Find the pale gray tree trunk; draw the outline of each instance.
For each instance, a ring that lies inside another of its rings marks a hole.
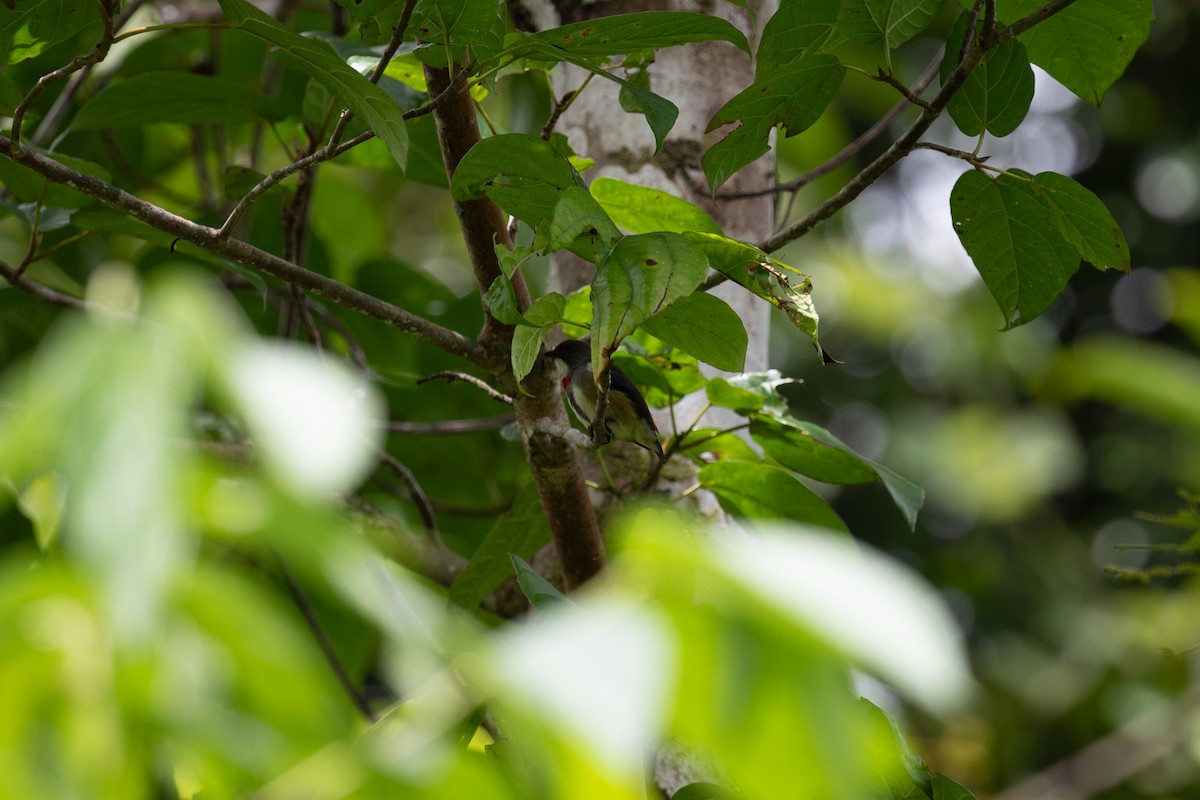
[[[605,176],[664,190],[707,209],[729,237],[753,243],[764,240],[773,230],[774,202],[772,194],[749,199],[711,201],[700,165],[700,154],[727,131],[704,133],[709,121],[725,102],[747,86],[753,80],[753,65],[748,55],[725,42],[705,42],[660,50],[649,71],[652,91],[674,102],[680,110],[678,121],[657,156],[654,152],[654,139],[643,118],[621,111],[615,82],[594,78],[558,122],[557,130],[566,135],[576,152],[598,163],[584,175],[588,181]],[[754,45],[777,4],[776,0],[751,0],[748,10],[722,0],[673,0],[660,4],[645,0],[615,0],[585,4],[559,2],[557,9],[542,4],[535,9],[536,26],[542,29],[598,16],[654,10],[699,12],[724,18],[743,31]],[[746,371],[766,369],[770,305],[729,281],[712,292],[730,304],[743,320],[749,337]],[[556,256],[551,288],[569,292],[590,282],[593,268],[567,252]],[[730,193],[769,187],[774,179],[774,158],[770,153],[734,175],[721,191]],[[564,63],[556,69],[553,83],[557,97],[578,88],[587,76],[583,70]],[[687,427],[705,404],[702,392],[678,402],[674,414],[681,427]],[[739,418],[723,409],[713,409],[704,417],[703,425],[733,426]],[[668,414],[657,419],[662,430],[670,430]],[[725,374],[706,367],[708,374]]]
[[[644,119],[621,111],[616,83],[594,78],[558,121],[557,130],[566,135],[575,151],[598,162],[584,176],[589,182],[602,175],[663,190],[691,201],[708,211],[729,237],[752,243],[763,241],[773,231],[774,195],[712,202],[700,165],[700,155],[726,131],[704,132],[710,120],[725,102],[753,82],[754,68],[749,56],[725,42],[707,42],[660,50],[649,71],[652,91],[674,102],[680,110],[678,121],[657,156],[654,152],[654,139]],[[559,2],[557,9],[541,4],[534,12],[536,27],[544,29],[593,17],[652,10],[700,12],[725,18],[745,33],[755,48],[763,26],[777,7],[777,0],[750,0],[748,10],[721,0],[670,0],[664,4],[642,0],[617,0],[584,4]],[[712,292],[730,304],[742,319],[749,336],[746,371],[764,370],[767,362],[770,305],[729,281]],[[685,747],[672,744],[659,749],[654,766],[655,782],[668,797],[690,782],[720,780],[720,769]],[[591,282],[594,267],[566,252],[556,255],[550,288],[567,293]],[[770,187],[776,175],[772,152],[735,174],[722,189],[730,193]],[[552,82],[558,98],[582,85],[587,73],[565,63],[556,69]],[[681,428],[687,428],[706,403],[701,392],[677,402],[673,413]],[[701,424],[730,428],[743,420],[725,409],[709,409]],[[701,491],[690,496],[702,514],[719,514],[715,500]],[[670,414],[659,412],[659,429],[670,430]],[[723,374],[704,365],[708,374]]]

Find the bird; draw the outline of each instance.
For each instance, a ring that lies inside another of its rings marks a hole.
[[[614,364],[609,371],[610,386],[604,427],[611,437],[633,443],[654,453],[662,463],[666,456],[658,439],[658,432],[645,399],[631,378]],[[577,340],[566,340],[546,353],[546,357],[555,359],[566,366],[561,379],[562,388],[572,408],[581,421],[591,427],[595,415],[598,392],[592,369],[590,344]]]

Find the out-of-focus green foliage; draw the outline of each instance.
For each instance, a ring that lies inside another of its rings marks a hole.
[[[588,185],[581,143],[537,136],[551,109],[543,71],[568,62],[623,88],[611,124],[646,124],[662,148],[678,114],[650,80],[653,50],[706,41],[749,52],[745,36],[716,16],[654,13],[520,32],[496,0],[421,0],[407,38],[376,84],[369,79],[405,5],[387,0],[295,7],[283,22],[240,0],[221,2],[229,30],[165,26],[148,3],[97,68],[29,95],[41,76],[95,51],[107,5],[39,0],[0,10],[0,113],[6,134],[24,99],[23,140],[60,164],[214,228],[266,174],[326,145],[344,107],[354,110],[342,142],[372,129],[376,137],[258,197],[232,235],[472,337],[482,309],[517,327],[510,364],[519,381],[555,325],[608,346],[657,409],[695,391],[744,420],[745,435],[674,419],[665,444],[692,461],[700,485],[755,532],[719,534],[690,517],[651,508],[612,517],[614,563],[603,581],[567,601],[528,563],[547,536],[539,503],[505,409],[466,384],[417,382],[463,363],[390,327],[280,285],[0,156],[0,260],[37,285],[91,302],[92,311],[61,310],[17,289],[0,290],[0,476],[0,797],[644,797],[648,756],[669,740],[711,762],[710,774],[677,797],[950,797],[1004,790],[1042,769],[1052,796],[1181,797],[1197,782],[1193,557],[1181,544],[1195,537],[1194,493],[1200,480],[1196,223],[1200,208],[1190,9],[1178,2],[1119,4],[1081,0],[989,55],[926,138],[950,152],[912,154],[835,221],[781,253],[731,239],[695,204],[603,177]],[[785,1],[756,44],[757,77],[713,118],[712,146],[694,166],[718,196],[721,183],[773,143],[787,179],[821,166],[883,115],[906,86],[931,62],[953,73],[964,31],[987,34],[985,16],[931,0]],[[408,113],[429,100],[423,64],[468,69],[486,134],[448,186],[432,116]],[[741,367],[746,331],[696,286],[711,268],[782,310],[771,371],[710,380],[698,366]],[[487,196],[523,223],[492,287],[475,287],[450,203]],[[779,205],[781,216],[815,209],[883,150],[877,139]],[[544,292],[546,254],[565,248],[598,266],[607,279],[570,297]],[[487,601],[511,571],[537,612],[524,624],[500,623]],[[410,571],[440,539],[456,557],[436,586]],[[1000,0],[1000,27],[1038,9],[1035,0]],[[946,266],[954,220],[974,264]],[[845,364],[817,369],[810,344],[828,344]],[[978,682],[970,686],[954,631],[964,629]],[[1109,737],[1124,746],[1099,766],[1088,746]],[[537,302],[522,313],[512,286],[519,272]],[[643,267],[663,264],[671,279],[641,282]],[[936,196],[938,227],[923,224],[928,197]],[[896,558],[851,545],[845,529]],[[277,345],[306,338],[322,356]],[[220,272],[221,289],[183,274]],[[1078,266],[1134,270],[1121,279]]]
[[[6,775],[2,797],[296,796],[460,796],[642,797],[644,759],[668,734],[715,758],[746,797],[771,797],[781,784],[824,795],[862,795],[903,779],[887,723],[856,700],[849,684],[851,662],[877,672],[933,711],[955,707],[971,687],[959,643],[934,592],[901,567],[828,532],[784,528],[733,543],[683,515],[647,510],[628,516],[607,577],[571,602],[559,602],[530,625],[490,632],[373,551],[361,528],[335,512],[336,494],[359,480],[364,456],[378,408],[363,399],[364,384],[312,354],[262,344],[202,280],[170,278],[151,288],[138,314],[139,284],[123,271],[95,301],[117,298],[126,304],[71,320],[5,380],[0,463],[16,485],[33,487],[53,467],[52,497],[65,498],[53,539],[6,549],[0,564],[0,668],[5,693],[0,730]],[[361,721],[300,617],[270,587],[297,578],[318,589],[317,606],[380,638],[389,709],[373,726]],[[238,466],[214,460],[187,429],[187,412],[201,402],[246,424],[261,463]],[[485,701],[506,737],[485,751],[466,746]],[[255,405],[283,388],[292,395],[285,425],[261,416]],[[321,473],[297,472],[297,464],[323,464]],[[204,333],[214,320],[222,323],[216,341]]]

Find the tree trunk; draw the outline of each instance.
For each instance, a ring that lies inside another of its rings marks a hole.
[[[679,119],[657,155],[649,127],[635,114],[614,125],[613,114],[619,114],[618,85],[606,80],[592,80],[558,122],[557,130],[566,135],[575,150],[598,164],[584,175],[588,181],[605,176],[664,190],[694,202],[709,212],[729,237],[749,242],[763,241],[772,231],[775,201],[771,194],[748,199],[712,201],[700,165],[700,156],[723,132],[704,133],[708,122],[727,101],[753,81],[753,65],[745,53],[725,42],[706,42],[661,49],[649,70],[652,91],[674,102],[680,109]],[[671,0],[665,4],[643,0],[616,0],[607,3],[581,4],[558,3],[562,21],[537,13],[539,29],[599,16],[653,10],[698,12],[724,18],[743,31],[755,46],[762,26],[776,8],[776,0],[751,0],[748,10],[720,0]],[[711,292],[731,305],[743,320],[749,337],[746,365],[748,371],[766,369],[770,306],[730,281]],[[593,266],[564,251],[555,257],[552,288],[566,293],[591,282]],[[730,193],[768,187],[774,180],[774,157],[770,152],[733,176],[722,190]],[[578,88],[587,75],[580,69],[565,63],[555,70],[553,81],[556,97]],[[674,411],[681,427],[690,424],[706,401],[698,393],[679,402]],[[737,416],[724,409],[712,409],[704,416],[704,425],[736,426]],[[664,431],[670,423],[668,415],[660,411],[657,422]],[[726,374],[704,365],[706,374]]]

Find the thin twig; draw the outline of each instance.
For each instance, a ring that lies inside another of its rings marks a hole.
[[[925,149],[935,151],[967,162],[977,168],[987,168],[985,163],[989,160],[988,156],[979,156],[978,154],[953,148],[936,143],[923,141],[916,144],[912,149]]]
[[[419,379],[416,383],[419,385],[439,378],[444,379],[448,382],[461,381],[467,382],[478,388],[493,399],[509,405],[513,405],[513,398],[497,390],[481,379],[467,373],[452,371],[443,371]]]
[[[377,718],[363,694],[354,684],[319,620],[315,610],[307,595],[282,558],[277,556],[280,571],[293,599],[304,618],[341,685],[354,704],[367,720],[373,723]]]
[[[428,497],[412,472],[408,467],[384,450],[379,450],[377,454],[381,463],[401,479],[404,483],[412,500],[417,507],[422,519],[423,526],[428,534],[440,543],[442,542],[434,511]]]
[[[918,106],[928,110],[928,103],[919,96],[916,91],[910,89],[892,74],[886,72],[881,68],[874,77],[874,79],[883,82],[896,89],[910,104]]]
[[[64,294],[31,280],[27,277],[19,274],[7,263],[0,261],[0,275],[13,286],[53,305],[80,311],[86,311],[92,306],[84,299]]]
[[[393,30],[391,38],[380,59],[369,78],[371,83],[378,84],[391,60],[394,56],[402,42],[416,4],[417,0],[406,0],[401,16]],[[325,148],[331,151],[336,149],[347,127],[353,116],[353,112],[349,108],[343,109]]]
[[[227,237],[256,200],[284,179],[293,174],[334,158],[375,137],[375,132],[368,130],[332,148],[325,147],[305,157],[298,159],[266,176],[244,196],[237,203],[219,230],[219,236]],[[404,112],[403,119],[408,120],[431,113],[448,98],[456,86],[452,83],[447,89],[431,99],[421,107]]]
[[[452,420],[428,423],[394,420],[387,423],[386,429],[391,432],[413,435],[424,435],[433,436],[467,434],[498,429],[515,423],[515,415],[507,414],[499,416],[481,419]]]
[[[67,85],[54,101],[32,136],[30,141],[35,146],[45,146],[61,123],[76,94],[96,66],[94,62],[84,66],[70,78]],[[114,32],[119,31],[144,4],[146,0],[132,0],[114,19],[112,27]],[[120,40],[122,36],[113,36],[113,44]]]
[[[807,215],[767,238],[759,247],[767,252],[771,252],[804,235],[849,204],[913,149],[943,111],[988,50],[979,47],[973,49],[946,77],[939,92],[905,133],[837,192]],[[1076,0],[1053,0],[1037,11],[997,31],[991,48],[997,47],[1010,39],[1071,5]]]
[[[22,120],[33,103],[51,84],[88,66],[102,61],[107,55],[114,36],[114,22],[111,10],[104,0],[97,0],[103,28],[100,38],[91,53],[75,58],[68,64],[42,76],[20,102],[12,114],[10,137],[13,143],[20,144]]]
[[[540,133],[540,138],[548,140],[562,115],[571,106],[594,77],[595,73],[588,72],[581,84],[577,89],[569,91],[556,101],[550,114]]]
[[[885,133],[898,118],[914,106],[906,100],[901,100],[862,134],[822,165],[790,181],[765,189],[733,193],[719,194],[721,199],[739,199],[786,192],[793,192],[827,175],[853,159],[881,135]],[[910,88],[913,93],[918,94],[926,89],[937,75],[942,57],[940,50]]]
[[[497,364],[498,356],[456,331],[446,328],[351,286],[291,263],[238,239],[221,236],[219,230],[202,225],[167,211],[97,177],[71,168],[5,136],[0,134],[0,154],[32,170],[50,182],[67,185],[131,217],[182,240],[285,281],[298,284],[307,290],[378,320],[491,371]]]

